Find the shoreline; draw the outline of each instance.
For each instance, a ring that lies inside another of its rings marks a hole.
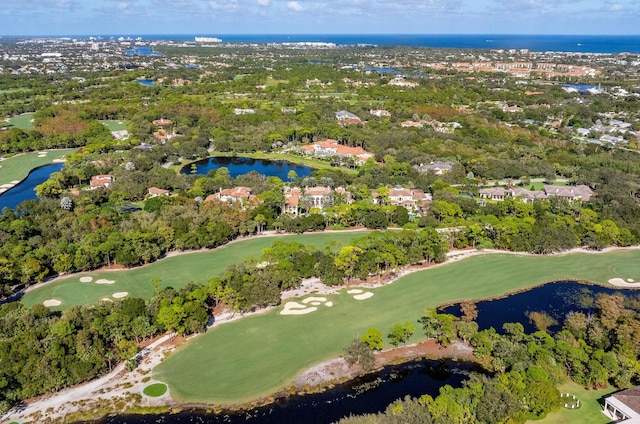
[[[225,409],[238,410],[247,405],[264,404],[284,396],[299,392],[308,393],[357,377],[363,373],[348,368],[341,357],[326,360],[298,373],[291,381],[268,396],[243,403],[219,405],[182,403],[174,400],[167,394],[157,398],[141,397],[142,387],[156,382],[151,376],[152,369],[169,353],[198,335],[193,335],[186,339],[180,339],[180,344],[173,343],[166,345],[169,335],[164,335],[142,350],[142,357],[139,367],[132,372],[124,372],[124,363],[120,364],[110,373],[98,379],[52,394],[44,395],[13,409],[0,417],[4,420],[21,422],[29,417],[33,418],[43,411],[47,411],[47,417],[53,422],[67,422],[65,417],[72,419],[87,419],[77,415],[80,411],[89,409],[95,412],[94,416],[102,416],[113,412],[122,413],[123,409],[114,409],[115,402],[126,402],[125,411],[140,411],[150,407],[149,413],[158,413],[158,408],[186,408]],[[453,263],[473,256],[502,253],[527,256],[553,256],[487,249],[488,250],[467,249],[447,252],[447,259],[441,263],[406,267],[392,274],[388,278],[374,282],[359,281],[338,286],[327,286],[313,279],[305,280],[298,289],[281,293],[282,300],[304,296],[323,290],[332,293],[351,287],[361,287],[374,288],[392,284],[406,275]],[[212,325],[220,325],[248,316],[266,313],[276,307],[268,307],[249,313],[225,313],[218,315]],[[639,250],[640,246],[613,247],[597,251],[579,249],[553,254],[562,255],[578,253],[605,253],[622,250]],[[402,355],[402,347],[383,352],[391,357],[390,361],[408,357]],[[618,287],[612,284],[585,282],[603,286]],[[494,298],[509,296],[514,293],[505,293]],[[262,238],[278,234],[263,234]],[[429,343],[428,339],[417,344]],[[540,285],[554,283],[550,281]]]

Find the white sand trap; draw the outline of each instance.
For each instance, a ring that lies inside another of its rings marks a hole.
[[[347,291],[348,294],[359,294],[363,292],[363,290],[359,289],[352,289]]]
[[[93,277],[87,276],[82,276],[84,277],[80,277],[79,281],[83,283],[87,283],[92,281],[93,279]]]
[[[117,299],[119,298],[123,298],[127,296],[128,294],[128,292],[117,292],[112,295],[112,297]]]
[[[364,300],[369,298],[373,296],[375,294],[371,292],[367,292],[362,294],[356,295],[354,295],[354,299],[359,300]]]
[[[284,305],[284,309],[279,313],[282,315],[301,315],[310,313],[315,311],[318,309],[315,307],[307,307],[306,305],[295,302],[288,302]]]
[[[328,300],[324,297],[310,297],[305,299],[301,302],[304,304],[318,302],[325,302]]]
[[[628,277],[627,282],[632,283],[634,282],[634,279],[630,278],[629,279]]]
[[[107,298],[103,298],[99,301],[104,302],[112,303],[113,301],[111,299]]]
[[[6,190],[7,192],[7,189],[1,188],[0,189],[0,194],[5,192]]]
[[[94,282],[97,284],[114,284],[115,282],[115,280],[99,279]]]
[[[11,188],[15,185],[14,184],[8,183],[6,184],[4,184],[0,185],[0,188]]]
[[[36,157],[41,158],[43,158],[47,156],[46,154],[40,154]]]
[[[15,185],[21,182],[19,181],[21,180],[14,180],[10,182],[10,184]]]
[[[322,305],[321,304],[321,302],[311,302],[311,305],[316,306]]]
[[[325,305],[325,306],[330,307],[331,307],[333,306],[333,302],[329,301],[330,302],[326,302]]]
[[[61,305],[62,302],[60,300],[54,299],[48,299],[43,302],[43,305],[46,307],[53,307]]]
[[[626,281],[622,278],[613,278],[608,280],[609,283],[616,286],[625,287],[640,287],[640,283],[636,282],[628,282]],[[632,281],[634,280],[629,279]]]

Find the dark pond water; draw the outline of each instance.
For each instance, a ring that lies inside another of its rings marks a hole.
[[[599,294],[611,294],[618,293],[628,296],[640,296],[640,290],[623,290],[594,285],[587,285],[574,282],[557,282],[547,284],[528,291],[510,295],[501,299],[489,300],[476,303],[478,314],[476,320],[481,330],[492,327],[502,333],[502,324],[519,322],[524,326],[525,332],[530,333],[537,330],[527,316],[529,312],[544,312],[552,317],[559,324],[549,327],[550,332],[559,331],[561,323],[569,312],[587,312],[592,311],[592,304],[595,297]],[[445,308],[441,311],[461,317],[460,306],[456,304]]]
[[[446,384],[458,387],[473,368],[474,364],[445,360],[419,360],[386,368],[379,373],[338,386],[324,393],[292,397],[280,400],[274,404],[246,412],[214,415],[201,411],[188,411],[178,414],[139,416],[119,416],[102,419],[99,424],[140,424],[163,423],[173,424],[194,423],[236,423],[267,424],[294,423],[325,424],[334,422],[345,416],[380,412],[395,400],[408,396],[417,397],[424,394],[437,395],[439,388]],[[481,329],[493,327],[500,331],[505,322],[521,322],[528,333],[536,330],[525,315],[530,311],[546,312],[559,321],[570,311],[590,311],[595,296],[601,293],[619,293],[629,296],[640,296],[640,290],[618,290],[572,282],[559,282],[545,285],[500,299],[477,303],[478,315],[477,321]],[[442,308],[447,313],[460,315],[459,305]],[[552,331],[560,328],[556,326]]]
[[[274,176],[278,177],[284,181],[288,180],[287,172],[294,170],[298,177],[310,176],[315,169],[304,165],[296,164],[283,160],[254,159],[245,157],[211,157],[211,158],[195,162],[196,168],[195,174],[206,175],[209,171],[216,170],[223,167],[228,169],[230,174],[233,178],[254,171],[267,176]],[[192,169],[191,164],[182,168],[180,172],[183,174],[192,174]]]
[[[20,203],[26,200],[32,200],[37,199],[35,191],[35,187],[48,180],[51,174],[59,171],[64,167],[64,163],[56,163],[43,166],[32,170],[25,180],[4,193],[0,194],[0,210],[5,207],[13,209]]]
[[[163,423],[179,424],[188,423],[229,423],[272,424],[293,423],[316,424],[328,424],[351,414],[375,413],[383,410],[392,402],[407,395],[417,397],[426,394],[435,396],[442,385],[449,384],[455,387],[460,385],[475,368],[473,363],[435,360],[418,360],[395,366],[388,366],[378,373],[346,383],[326,392],[282,399],[273,404],[241,413],[207,414],[203,411],[187,411],[182,413],[151,416],[136,415],[108,417],[97,422],[101,424],[140,424]]]

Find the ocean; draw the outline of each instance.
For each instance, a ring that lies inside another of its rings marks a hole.
[[[217,37],[224,42],[243,43],[321,42],[342,45],[412,46],[419,47],[473,49],[525,49],[542,52],[550,51],[558,52],[601,53],[610,54],[627,53],[640,54],[640,35],[516,35],[494,34],[462,34],[458,35],[432,34],[272,34],[157,34],[150,35],[138,34],[123,34],[121,35],[102,35],[105,39],[122,37],[141,38],[145,40],[171,40],[194,41],[196,36]]]

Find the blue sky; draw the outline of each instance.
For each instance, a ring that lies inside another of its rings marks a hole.
[[[640,34],[640,0],[190,0],[0,0],[0,35],[187,34],[304,34],[364,34],[369,33],[474,34]]]

